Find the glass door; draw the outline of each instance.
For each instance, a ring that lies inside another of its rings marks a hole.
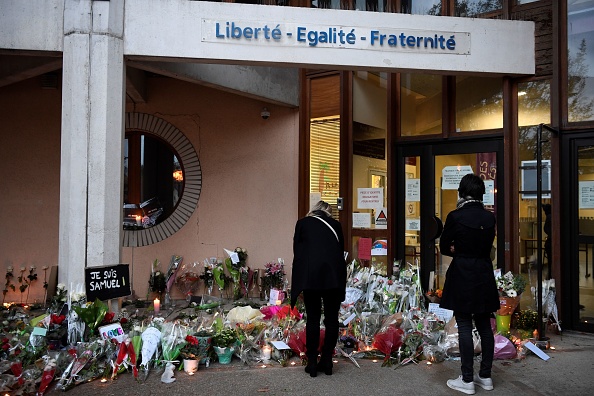
[[[439,236],[448,214],[455,209],[458,198],[457,191],[460,179],[467,173],[474,173],[482,177],[486,185],[486,193],[482,199],[486,208],[494,212],[498,221],[498,231],[503,232],[503,218],[497,211],[498,202],[503,192],[497,187],[503,185],[501,178],[503,174],[497,167],[502,165],[503,140],[490,140],[482,142],[467,142],[428,144],[401,148],[399,158],[402,171],[399,175],[400,179],[398,185],[399,191],[406,191],[397,198],[400,216],[397,220],[398,256],[406,266],[420,266],[422,285],[425,290],[442,288],[445,280],[445,274],[451,261],[450,257],[442,255],[439,249]],[[499,262],[503,263],[503,250],[498,248],[504,239],[500,237],[494,241],[491,256],[495,265]]]
[[[594,324],[594,280],[592,276],[594,261],[594,140],[578,140],[574,147],[574,155],[576,168],[574,185],[578,190],[574,201],[575,213],[575,223],[577,227],[577,237],[572,245],[573,256],[577,258],[574,262],[576,263],[571,270],[571,288],[574,292],[573,304],[574,320],[579,328],[591,328]]]

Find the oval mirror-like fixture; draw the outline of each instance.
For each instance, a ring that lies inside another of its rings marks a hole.
[[[123,247],[142,247],[159,242],[171,236],[184,226],[195,210],[201,193],[202,181],[201,166],[193,145],[180,130],[165,120],[149,114],[139,113],[127,113],[125,126],[127,137],[137,136],[140,148],[138,151],[139,173],[148,172],[148,167],[143,162],[149,160],[145,146],[153,147],[155,151],[162,154],[155,154],[150,164],[154,164],[156,158],[162,157],[166,158],[161,169],[153,169],[149,174],[158,181],[152,184],[164,184],[166,189],[165,194],[159,186],[152,189],[138,187],[143,191],[131,192],[134,183],[127,182],[126,197],[142,198],[142,202],[125,202],[125,222],[123,234]],[[132,209],[138,209],[135,220],[139,218],[139,223],[126,223],[126,216],[131,214]],[[136,175],[126,174],[126,178],[141,177],[141,174]]]

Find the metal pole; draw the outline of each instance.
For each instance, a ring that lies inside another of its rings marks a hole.
[[[545,328],[543,318],[542,295],[542,216],[542,146],[542,124],[539,124],[537,131],[537,209],[537,283],[537,289],[538,324],[538,329],[539,340],[543,340],[545,337]]]

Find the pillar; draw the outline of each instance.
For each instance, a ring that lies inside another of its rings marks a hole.
[[[84,284],[84,268],[89,267],[121,263],[121,253],[123,185],[123,160],[125,77],[123,50],[124,0],[99,1],[87,0],[64,0],[63,80],[60,193],[59,262],[58,281],[65,284],[69,290],[71,285]]]

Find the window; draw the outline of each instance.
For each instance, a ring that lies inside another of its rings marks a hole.
[[[568,79],[567,86],[568,96],[567,101],[569,122],[590,121],[594,120],[594,7],[594,0],[585,1],[581,0],[568,0],[567,32],[568,56]]]
[[[436,134],[442,134],[442,77],[437,75],[423,74],[407,74],[403,73],[401,76],[401,136],[414,136]]]
[[[456,76],[456,131],[458,132],[482,130],[499,129],[503,127],[503,103],[502,78],[477,77]]]

